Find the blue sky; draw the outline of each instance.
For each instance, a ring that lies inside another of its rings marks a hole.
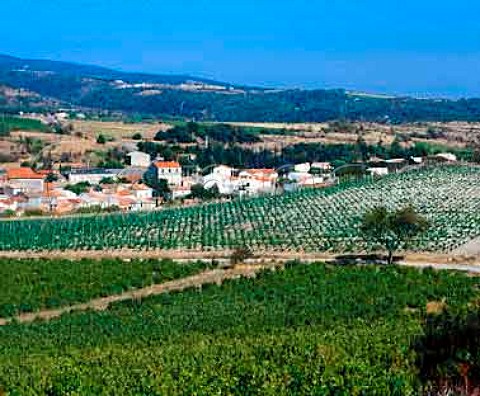
[[[0,52],[16,56],[91,63],[125,70],[161,73],[185,73],[231,82],[269,86],[319,88],[339,87],[364,91],[425,96],[480,96],[480,2],[463,0],[449,1],[435,0],[331,0],[327,1],[303,0],[209,0],[1,0]]]

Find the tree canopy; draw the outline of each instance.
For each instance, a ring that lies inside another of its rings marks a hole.
[[[361,227],[362,234],[365,239],[385,249],[388,253],[388,262],[390,265],[393,261],[393,253],[400,248],[406,248],[410,240],[427,229],[429,224],[427,220],[416,211],[414,207],[410,206],[396,210],[391,211],[383,205],[372,209],[363,215]]]

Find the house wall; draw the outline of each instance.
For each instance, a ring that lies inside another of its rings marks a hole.
[[[163,179],[167,180],[169,185],[172,186],[180,186],[182,182],[182,175],[181,168],[156,168],[156,172],[157,178],[158,180]]]
[[[138,152],[134,152],[136,153],[131,153],[129,154],[131,167],[132,166],[145,167],[149,166],[151,162],[149,154]]]
[[[13,179],[11,188],[18,192],[27,193],[25,194],[32,193],[39,193],[43,192],[44,188],[44,179]]]
[[[69,174],[68,179],[70,184],[76,184],[82,182],[87,182],[91,184],[99,184],[102,179],[105,178],[114,178],[117,176],[110,174]]]

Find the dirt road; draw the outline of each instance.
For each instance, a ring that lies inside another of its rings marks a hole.
[[[206,284],[221,284],[223,281],[240,277],[253,277],[259,271],[267,267],[274,268],[274,265],[242,265],[231,269],[219,269],[209,270],[192,276],[155,285],[144,288],[126,292],[116,295],[93,299],[86,303],[77,304],[56,309],[21,314],[12,318],[0,319],[0,326],[8,325],[13,320],[17,322],[24,323],[32,322],[37,319],[49,320],[57,318],[66,313],[77,311],[95,310],[97,311],[106,310],[110,304],[121,301],[130,300],[140,300],[146,297],[176,291],[180,291],[194,287],[200,287]]]

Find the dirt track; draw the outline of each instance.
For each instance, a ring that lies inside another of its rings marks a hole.
[[[37,252],[21,251],[0,251],[0,258],[34,259],[37,258],[56,258],[76,260],[82,258],[98,259],[105,258],[122,258],[129,259],[142,258],[171,259],[177,261],[189,261],[204,260],[229,261],[232,254],[231,250],[200,251],[196,250],[137,250],[122,249],[118,250],[86,251],[78,250],[52,251]],[[305,262],[320,261],[333,261],[343,256],[337,254],[266,250],[264,251],[257,251],[252,259],[246,261],[251,263],[274,262],[282,262],[292,260],[300,260]],[[466,252],[463,254],[457,254],[408,253],[402,256],[402,261],[413,263],[459,264],[480,265],[480,255]]]
[[[113,303],[128,300],[140,300],[149,296],[176,291],[180,291],[190,288],[214,283],[219,284],[226,280],[241,277],[253,277],[259,271],[266,268],[276,268],[281,266],[285,261],[297,259],[307,263],[309,262],[322,261],[334,263],[342,257],[323,254],[307,254],[288,252],[266,252],[246,261],[246,263],[233,268],[208,270],[196,275],[110,296],[93,299],[86,303],[82,303],[55,309],[22,314],[12,318],[0,319],[0,327],[9,324],[12,320],[22,323],[32,322],[38,319],[47,320],[57,318],[66,313],[78,311],[94,310],[98,311],[105,310]],[[96,259],[109,257],[128,258],[169,258],[178,261],[209,260],[208,261],[228,262],[231,252],[227,251],[208,252],[164,251],[139,251],[121,250],[119,251],[74,251],[34,253],[18,252],[0,252],[0,257],[19,258],[65,258],[69,259],[92,258]],[[398,264],[408,266],[421,268],[430,267],[450,270],[454,269],[476,274],[480,274],[480,258],[472,256],[456,256],[425,254],[410,254],[399,260]]]
[[[64,314],[74,311],[82,311],[91,310],[100,311],[105,310],[113,303],[126,300],[139,300],[149,296],[161,294],[175,291],[179,291],[194,287],[200,287],[205,284],[221,284],[223,281],[240,277],[250,277],[254,276],[256,272],[267,267],[262,265],[243,265],[235,268],[222,270],[220,269],[208,270],[204,272],[184,278],[150,286],[144,288],[126,292],[116,295],[93,299],[86,303],[77,304],[56,309],[48,310],[43,310],[36,312],[21,314],[13,318],[16,322],[25,323],[32,322],[37,319],[50,320],[59,317]],[[13,319],[0,319],[0,326],[8,325]]]

